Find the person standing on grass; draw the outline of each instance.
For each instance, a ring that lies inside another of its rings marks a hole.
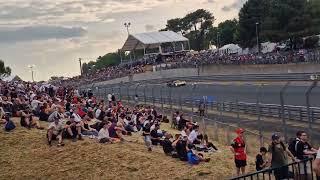
[[[148,151],[152,151],[152,145],[150,131],[151,133],[151,122],[147,122],[143,127],[142,129],[143,131],[142,135],[144,136],[144,140],[146,147],[147,145]]]
[[[309,158],[312,158],[317,154],[317,150],[312,147],[308,142],[308,136],[306,132],[302,131],[301,130],[300,142],[299,140],[296,146],[296,158],[301,161],[305,160]],[[300,175],[301,179],[307,178],[309,177],[310,179],[311,175],[311,169],[310,165],[312,165],[308,162],[302,162],[304,163],[300,163]]]
[[[247,165],[247,157],[245,147],[246,149],[246,147],[243,134],[244,134],[244,129],[240,128],[236,130],[237,136],[233,141],[230,148],[235,158],[235,163],[237,172],[236,172],[238,177],[240,174],[240,169],[242,174],[245,174],[245,168]]]
[[[280,136],[277,134],[273,134],[271,140],[272,138],[272,142],[268,149],[269,156],[268,160],[269,158],[268,162],[271,163],[271,168],[278,168],[274,170],[274,175],[276,180],[286,179],[291,178],[293,178],[293,175],[288,173],[290,172],[289,171],[288,166],[286,166],[288,163],[288,156],[290,156],[295,163],[297,161],[294,156],[288,149],[280,139]]]

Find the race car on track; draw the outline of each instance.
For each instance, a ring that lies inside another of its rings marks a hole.
[[[175,81],[168,82],[167,85],[169,87],[176,87],[185,86],[187,84],[186,81],[175,80]]]

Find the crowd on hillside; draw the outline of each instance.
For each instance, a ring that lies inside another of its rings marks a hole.
[[[116,66],[108,67],[101,69],[96,70],[92,70],[86,73],[81,76],[74,77],[67,80],[62,80],[55,83],[61,85],[71,85],[75,86],[94,83],[113,79],[146,72],[147,70],[146,65],[157,65],[162,64],[160,69],[173,69],[185,67],[198,67],[202,65],[208,65],[212,64],[221,65],[233,65],[256,64],[277,64],[300,63],[320,63],[320,50],[305,50],[285,52],[275,52],[263,54],[247,54],[243,55],[231,54],[225,54],[219,53],[215,51],[208,50],[194,53],[188,53],[184,55],[180,55],[169,57],[163,57],[161,62],[156,60],[156,56],[145,57],[138,61],[137,61]],[[155,69],[159,70],[159,67]]]
[[[10,83],[1,82],[0,91],[1,95],[0,104],[1,111],[0,118],[5,130],[9,132],[14,130],[18,124],[12,120],[12,117],[18,118],[20,126],[27,129],[36,128],[40,130],[47,129],[46,137],[48,145],[52,146],[56,140],[58,147],[65,146],[64,140],[69,138],[72,142],[81,141],[86,137],[94,139],[98,143],[109,144],[107,143],[127,142],[127,137],[135,133],[140,133],[143,137],[146,146],[148,151],[152,151],[153,146],[162,146],[164,152],[169,156],[194,164],[198,164],[201,162],[208,162],[210,159],[204,157],[204,153],[195,153],[194,149],[205,152],[218,150],[213,148],[212,143],[209,143],[207,136],[200,134],[198,125],[187,120],[182,127],[184,133],[173,136],[160,128],[162,123],[168,123],[169,121],[166,116],[159,114],[154,107],[137,105],[135,106],[124,106],[121,101],[117,101],[115,96],[111,94],[107,95],[106,100],[96,98],[91,91],[80,92],[72,87],[65,87],[43,86],[33,83],[16,82]],[[40,121],[47,122],[48,126],[43,128],[40,124]]]
[[[210,159],[204,157],[205,153],[210,153],[218,151],[217,147],[209,140],[207,135],[200,132],[198,124],[185,117],[182,112],[177,111],[172,116],[172,127],[181,132],[173,135],[160,128],[161,124],[170,122],[164,114],[159,114],[155,107],[138,105],[130,106],[123,105],[121,101],[117,101],[116,97],[112,94],[108,94],[105,100],[97,99],[91,91],[85,91],[81,92],[71,87],[65,87],[43,86],[34,83],[16,82],[8,83],[4,82],[0,82],[0,119],[5,131],[13,131],[17,125],[12,119],[12,117],[18,118],[21,127],[29,129],[36,128],[40,131],[46,128],[40,125],[39,121],[43,121],[47,122],[46,133],[47,145],[52,146],[56,140],[58,146],[64,146],[64,140],[69,139],[75,142],[86,137],[103,144],[122,142],[126,142],[127,137],[139,132],[142,136],[148,151],[152,151],[152,147],[161,146],[165,154],[171,157],[179,159],[193,165],[210,161]],[[294,173],[290,171],[287,165],[290,157],[292,161],[299,162],[318,153],[318,155],[314,163],[313,167],[315,171],[319,176],[320,166],[320,152],[313,148],[308,142],[307,132],[299,131],[296,138],[291,140],[287,147],[278,134],[273,134],[271,139],[273,143],[267,148],[261,147],[259,153],[256,158],[256,170],[259,171],[270,167],[275,168],[274,173],[276,179],[281,179],[292,178]],[[246,144],[244,138],[245,130],[240,128],[236,130],[237,137],[232,142],[230,149],[234,155],[237,174],[244,174],[247,163]],[[305,179],[305,174],[310,174],[311,164],[301,164],[298,168],[299,176]],[[269,156],[265,156],[268,152]]]

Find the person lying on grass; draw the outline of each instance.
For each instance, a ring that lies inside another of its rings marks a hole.
[[[63,140],[62,138],[63,126],[61,122],[60,121],[59,115],[58,117],[57,115],[54,119],[54,123],[53,121],[49,126],[47,131],[47,135],[48,145],[51,146],[52,144],[52,140],[54,140],[58,139],[58,146],[64,146],[64,145],[62,141]]]

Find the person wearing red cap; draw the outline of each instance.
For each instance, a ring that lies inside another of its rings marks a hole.
[[[231,145],[231,150],[234,155],[235,159],[235,163],[237,171],[237,176],[241,175],[240,174],[240,169],[242,174],[245,174],[245,168],[247,164],[247,157],[245,149],[245,142],[243,137],[244,129],[240,128],[236,130],[237,136],[233,141]]]

